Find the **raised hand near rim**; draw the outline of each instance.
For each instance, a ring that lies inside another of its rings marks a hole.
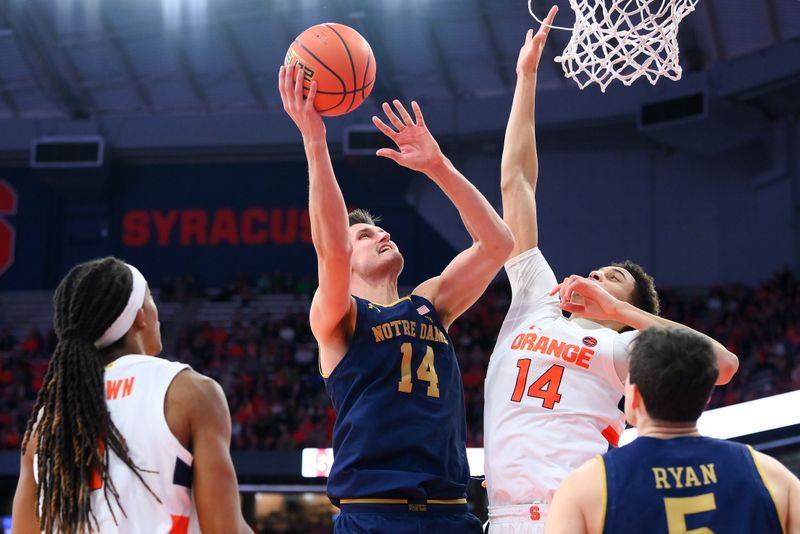
[[[398,150],[384,149],[377,150],[376,155],[390,159],[405,167],[422,172],[428,171],[443,158],[439,145],[430,133],[425,123],[420,107],[414,100],[411,104],[415,116],[414,120],[399,100],[394,100],[393,104],[398,113],[399,117],[388,103],[383,103],[382,108],[388,119],[395,128],[394,130],[375,115],[372,119],[377,128],[397,145]]]
[[[577,275],[573,275],[564,279],[562,283],[558,284],[550,291],[549,295],[559,294],[561,309],[572,313],[576,313],[588,319],[601,320],[617,320],[619,307],[623,303],[603,288],[594,280]],[[580,299],[573,299],[575,294],[580,295]]]
[[[326,130],[322,118],[313,106],[317,91],[317,82],[312,80],[307,98],[303,98],[303,82],[304,70],[302,66],[297,68],[293,65],[279,67],[279,90],[284,109],[294,122],[305,139],[324,139]]]
[[[517,75],[532,75],[537,72],[545,43],[555,16],[558,11],[558,6],[552,6],[535,36],[532,29],[527,31],[525,42],[520,51],[517,64]]]

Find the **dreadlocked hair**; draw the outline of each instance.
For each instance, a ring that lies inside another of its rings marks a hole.
[[[37,514],[43,534],[58,532],[68,534],[88,532],[99,526],[90,506],[90,493],[101,484],[106,502],[116,522],[109,495],[113,496],[119,509],[125,514],[119,500],[119,494],[107,470],[107,456],[110,450],[132,470],[155,498],[161,502],[141,476],[140,470],[131,460],[125,440],[111,419],[105,400],[104,381],[104,353],[93,345],[124,310],[132,290],[133,278],[127,265],[111,256],[80,264],[73,268],[60,283],[54,295],[54,327],[58,340],[41,389],[38,394],[22,443],[22,453],[35,434],[37,461]],[[125,342],[124,338],[110,348]]]

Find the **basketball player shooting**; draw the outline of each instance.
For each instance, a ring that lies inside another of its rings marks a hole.
[[[516,87],[504,143],[501,173],[503,215],[515,238],[515,249],[505,266],[512,289],[512,301],[497,340],[487,371],[484,418],[486,471],[491,529],[493,533],[543,532],[549,501],[565,476],[594,455],[604,453],[610,445],[615,446],[624,427],[624,417],[618,408],[628,367],[628,345],[640,331],[652,326],[688,328],[657,316],[660,305],[652,278],[638,265],[629,261],[608,265],[591,272],[588,277],[572,275],[559,284],[538,246],[538,229],[535,197],[538,173],[534,125],[534,98],[538,68],[548,31],[558,9],[553,7],[536,35],[529,31],[518,58]],[[719,343],[703,335],[712,344],[719,368],[718,384],[727,384],[738,367],[738,358]],[[569,321],[562,315],[562,310],[572,313]]]
[[[421,283],[407,296],[399,298],[397,281],[405,260],[390,236],[362,209],[349,215],[333,171],[327,146],[325,125],[313,105],[317,88],[313,81],[306,101],[303,97],[302,70],[290,66],[280,68],[279,87],[284,107],[302,134],[309,167],[309,208],[313,243],[318,257],[319,286],[312,300],[310,319],[312,331],[319,344],[320,368],[337,415],[333,433],[334,462],[326,488],[333,503],[342,508],[334,527],[336,533],[374,532],[411,533],[481,533],[481,522],[468,512],[465,497],[469,474],[466,452],[466,426],[462,380],[448,331],[450,324],[478,299],[510,253],[514,243],[509,229],[480,192],[451,165],[428,130],[419,106],[412,102],[414,117],[395,99],[394,110],[385,102],[382,107],[391,126],[374,116],[376,127],[396,143],[398,150],[381,149],[376,154],[421,172],[437,184],[455,205],[473,239],[473,245],[456,256],[440,275]]]

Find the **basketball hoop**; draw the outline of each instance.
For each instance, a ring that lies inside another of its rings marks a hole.
[[[628,86],[643,75],[654,85],[661,75],[673,80],[680,80],[682,72],[679,62],[678,30],[681,20],[693,10],[699,0],[570,0],[570,5],[576,16],[575,25],[571,28],[551,26],[556,29],[572,31],[571,39],[561,55],[555,58],[556,62],[561,63],[565,76],[574,80],[582,90],[591,83],[597,83],[603,92],[615,78]],[[532,6],[533,0],[528,0],[529,12],[536,21],[543,23],[535,14]]]

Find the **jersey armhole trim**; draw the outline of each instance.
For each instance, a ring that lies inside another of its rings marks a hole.
[[[606,365],[606,373],[608,374],[613,386],[619,388],[619,390],[624,396],[625,386],[625,379],[621,378],[620,377],[617,371],[616,362],[616,354],[617,350],[616,346],[618,341],[617,337],[626,333],[616,333],[611,343],[611,355]],[[625,358],[629,358],[629,352],[626,350]],[[632,341],[627,345],[629,346]]]
[[[348,344],[347,349],[332,371],[326,375],[323,373],[321,363],[321,350],[318,350],[317,360],[318,362],[318,371],[321,377],[326,380],[336,373],[337,369],[342,365],[349,355],[352,348],[352,343],[359,329],[359,322],[362,318],[362,314],[359,309],[360,301],[365,303],[365,306],[374,305],[374,304],[367,300],[351,294],[351,297],[355,306],[355,311],[356,317],[353,332]]]
[[[318,371],[320,375],[323,379],[328,379],[330,376],[330,374],[326,374],[322,371],[321,362],[321,358],[318,352]]]
[[[512,267],[518,263],[531,256],[534,256],[540,253],[539,247],[535,246],[522,252],[511,258],[506,261],[504,265],[504,269],[508,270],[509,267]]]
[[[783,523],[782,518],[774,492],[757,458],[756,451],[749,445],[745,445],[750,453],[755,466],[760,477],[772,500],[781,529],[782,533],[786,534],[786,529]]]
[[[601,512],[600,533],[602,534],[604,531],[605,522],[607,513],[608,498],[607,479],[606,467],[602,455],[597,454],[596,458],[600,465],[601,471],[601,498],[602,502],[601,507]]]
[[[177,362],[171,362],[171,363],[184,366],[180,369],[176,371],[166,384],[160,408],[159,426],[161,427],[164,438],[174,445],[176,454],[179,458],[190,466],[193,466],[193,454],[187,449],[183,445],[173,433],[166,418],[166,403],[169,390],[176,377],[180,374],[187,371],[192,371],[192,367],[187,364],[181,364]]]

